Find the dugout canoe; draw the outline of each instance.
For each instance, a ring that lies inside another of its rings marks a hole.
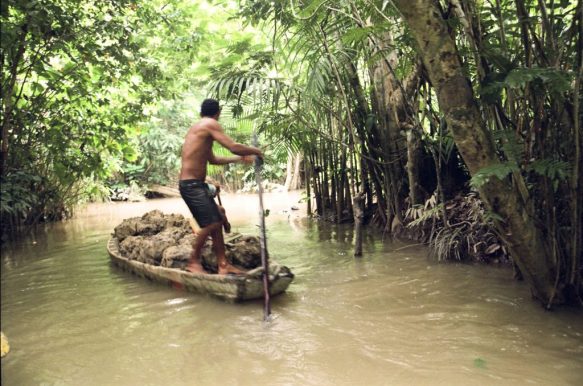
[[[193,273],[180,269],[151,265],[124,257],[119,250],[119,241],[115,238],[111,238],[106,246],[113,264],[140,277],[172,286],[183,288],[191,292],[208,294],[236,302],[264,297],[262,277],[263,270],[261,267],[250,271],[245,275],[225,275],[198,273]],[[286,267],[270,262],[270,295],[274,296],[282,293],[288,288],[294,277],[293,273]]]

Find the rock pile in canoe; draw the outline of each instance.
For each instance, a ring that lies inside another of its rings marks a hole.
[[[187,219],[179,214],[164,214],[160,211],[155,210],[138,217],[125,219],[122,223],[115,227],[113,236],[119,241],[119,250],[124,257],[144,263],[169,268],[185,269],[190,256],[195,235]],[[226,236],[226,256],[230,263],[243,269],[250,270],[261,266],[260,245],[258,237],[238,235],[232,237]],[[212,244],[209,237],[203,248],[202,255],[202,265],[208,273],[217,273],[216,259],[211,249]]]
[[[126,219],[114,229],[114,233],[107,246],[108,251],[114,264],[139,276],[163,283],[179,286],[193,292],[206,293],[230,300],[239,301],[263,297],[263,270],[261,263],[259,238],[237,234],[226,235],[226,256],[231,264],[247,271],[244,275],[218,275],[216,259],[212,251],[211,242],[207,241],[202,252],[202,265],[208,273],[193,273],[185,270],[192,250],[192,244],[195,236],[188,221],[182,215],[174,214],[166,215],[156,210],[139,217]],[[276,295],[284,292],[295,277],[288,267],[278,264],[270,259],[269,276],[270,282],[269,291],[271,295]]]

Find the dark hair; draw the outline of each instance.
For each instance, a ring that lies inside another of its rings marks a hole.
[[[200,115],[203,117],[210,117],[214,116],[220,112],[221,108],[219,107],[219,103],[217,100],[213,99],[206,99],[202,102],[201,106]]]

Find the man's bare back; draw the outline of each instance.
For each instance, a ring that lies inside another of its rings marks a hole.
[[[217,121],[211,118],[205,117],[191,127],[186,135],[182,151],[182,166],[180,176],[180,180],[191,179],[196,179],[204,181],[206,177],[206,169],[212,150],[213,138],[209,130],[208,126],[214,123],[218,125]]]
[[[193,125],[189,130],[186,136],[182,150],[182,166],[180,174],[180,180],[195,179],[204,181],[207,173],[206,168],[208,163],[222,165],[229,163],[239,162],[250,163],[252,160],[246,157],[254,155],[261,157],[262,153],[259,149],[236,143],[228,136],[224,132],[222,128],[216,119],[207,117],[203,117],[200,121]],[[213,141],[216,141],[236,155],[243,157],[218,157],[213,154],[212,149]]]

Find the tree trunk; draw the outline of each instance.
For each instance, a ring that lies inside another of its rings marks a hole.
[[[396,51],[391,50],[376,62],[370,65],[369,70],[371,75],[374,103],[378,118],[379,127],[379,143],[383,152],[384,170],[385,178],[390,179],[387,185],[392,187],[386,191],[387,213],[388,219],[396,216],[402,219],[403,211],[404,186],[402,182],[405,174],[404,165],[402,161],[406,156],[406,146],[403,142],[404,137],[400,134],[401,122],[407,121],[407,97],[400,86],[399,81],[392,70],[398,62]],[[387,31],[378,39],[374,40],[375,49],[379,50],[388,51],[393,43],[391,32]],[[387,224],[389,229],[391,224]]]
[[[301,153],[296,153],[293,160],[293,173],[289,188],[289,190],[297,190],[301,188],[301,180],[300,176],[302,159],[303,159]]]
[[[424,204],[425,196],[420,184],[421,147],[421,140],[414,129],[408,129],[407,132],[407,165],[406,163],[409,186],[409,200],[411,206]]]
[[[395,0],[395,4],[408,24],[417,42],[418,50],[433,86],[436,90],[440,108],[444,114],[457,146],[472,175],[482,169],[499,163],[492,138],[483,121],[469,81],[464,74],[457,49],[439,10],[432,0]],[[524,188],[524,182],[519,174],[515,173],[512,181],[508,179],[502,180],[492,177],[480,187],[480,194],[489,209],[501,216],[503,220],[496,223],[500,234],[535,295],[545,306],[549,306],[555,299],[555,283],[556,267],[551,258],[545,236],[535,225],[533,209],[527,205],[529,195]]]
[[[284,185],[286,191],[289,191],[293,177],[293,153],[290,151],[288,151],[287,161],[286,170],[286,177]]]
[[[310,180],[311,176],[310,177],[311,163],[308,162],[310,158],[307,158],[305,163],[304,164],[304,174],[306,190],[307,204],[307,214],[310,218],[312,215],[312,196]]]

